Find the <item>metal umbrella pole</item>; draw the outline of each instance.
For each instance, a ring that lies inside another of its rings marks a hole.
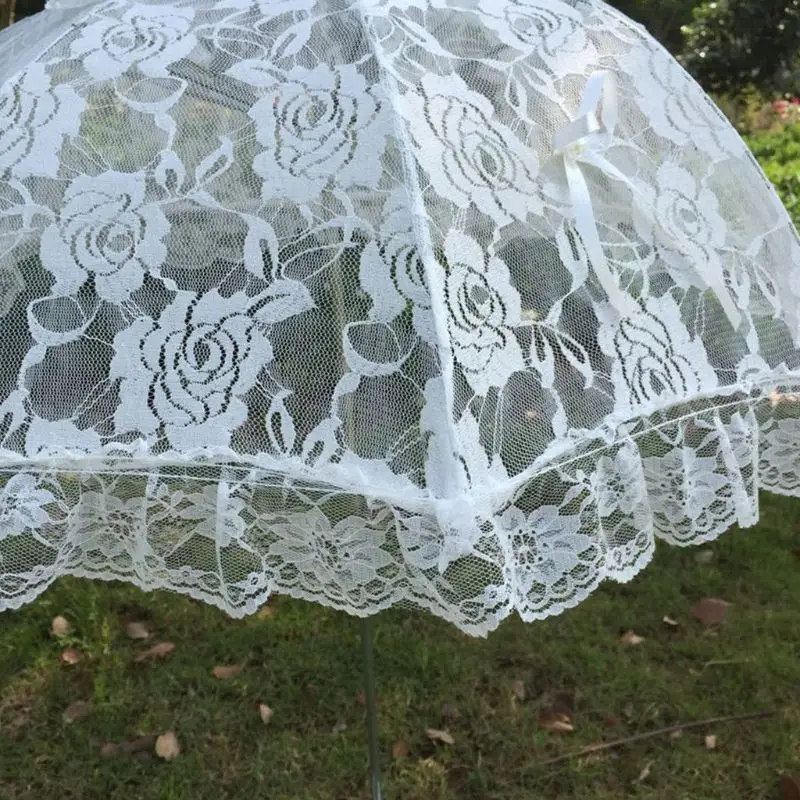
[[[369,754],[371,795],[373,800],[382,800],[382,796],[380,769],[380,753],[378,733],[378,721],[373,652],[372,629],[372,619],[367,617],[360,620],[365,684],[365,707]]]

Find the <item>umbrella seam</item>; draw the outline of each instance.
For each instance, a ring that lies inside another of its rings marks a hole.
[[[428,291],[431,296],[431,313],[440,350],[440,378],[444,392],[446,421],[444,432],[450,445],[449,470],[452,484],[440,487],[446,497],[458,496],[467,490],[466,478],[460,464],[461,458],[458,433],[454,420],[455,403],[453,389],[453,353],[451,339],[446,323],[442,318],[442,310],[447,308],[444,289],[440,287],[435,272],[436,259],[431,234],[426,221],[426,215],[420,187],[416,175],[416,160],[412,154],[412,147],[397,104],[397,91],[378,42],[373,40],[369,15],[362,0],[355,0],[355,5],[361,17],[366,41],[369,43],[379,68],[381,79],[390,107],[396,135],[401,147],[402,159],[406,177],[404,184],[413,218],[413,227],[417,245],[420,249],[420,258],[424,266]]]

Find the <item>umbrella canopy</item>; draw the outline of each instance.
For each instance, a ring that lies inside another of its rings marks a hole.
[[[605,578],[627,581],[651,558],[656,537],[679,545],[710,540],[732,525],[757,521],[759,488],[800,494],[800,415],[786,394],[800,388],[800,241],[783,207],[741,139],[701,89],[645,30],[599,0],[208,0],[57,2],[0,36],[0,609],[30,601],[61,573],[115,579],[185,592],[239,616],[256,610],[273,591],[314,600],[364,616],[398,603],[426,608],[471,633],[484,634],[515,610],[528,621],[574,607]]]

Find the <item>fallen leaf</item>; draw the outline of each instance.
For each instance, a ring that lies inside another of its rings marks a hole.
[[[679,622],[670,617],[665,615],[662,621],[667,625],[671,627],[679,627]]]
[[[102,745],[100,752],[101,756],[108,757],[127,755],[131,755],[142,752],[151,751],[154,747],[157,737],[153,735],[146,735],[119,742],[109,742]]]
[[[51,633],[58,638],[62,638],[70,634],[72,630],[72,627],[66,618],[62,616],[56,616],[51,623]]]
[[[393,745],[392,750],[392,757],[395,759],[407,758],[409,751],[409,747],[405,740],[399,740]]]
[[[70,724],[74,722],[87,717],[92,711],[92,705],[91,701],[76,701],[68,706],[63,713],[62,718],[66,724]]]
[[[512,685],[512,693],[514,698],[520,702],[524,702],[526,697],[526,690],[524,682],[521,680],[516,680]]]
[[[781,793],[782,800],[800,800],[800,776],[784,775],[780,778],[779,789]]]
[[[176,735],[174,731],[169,731],[157,737],[154,748],[157,756],[167,761],[176,758],[180,753],[180,746]]]
[[[539,710],[538,719],[538,723],[542,728],[551,732],[563,733],[575,731],[572,722],[572,717],[570,713],[564,709],[553,708]]]
[[[212,670],[214,677],[221,680],[230,679],[242,671],[242,665],[237,665],[217,665]]]
[[[775,390],[769,395],[770,405],[773,409],[778,405],[796,403],[800,402],[800,395],[796,394],[779,392]]]
[[[259,706],[259,713],[263,723],[268,724],[271,720],[273,716],[273,710],[267,705],[262,702]]]
[[[77,664],[81,659],[81,653],[77,650],[73,648],[67,648],[60,654],[60,659],[64,664],[71,665]]]
[[[717,739],[716,735],[705,735],[704,742],[705,748],[709,750],[716,749],[717,745]]]
[[[339,720],[333,727],[331,732],[335,734],[342,733],[347,730],[348,726],[346,722]]]
[[[701,550],[695,554],[694,559],[696,563],[702,565],[706,565],[713,561],[714,557],[714,551],[709,549]]]
[[[669,734],[669,738],[673,740],[677,740],[683,736],[683,729],[679,729],[674,731]]]
[[[644,781],[649,776],[651,771],[652,761],[646,763],[634,783],[640,783]]]
[[[691,609],[691,615],[703,624],[709,626],[721,624],[726,618],[729,606],[727,602],[717,598],[704,598],[697,602]]]
[[[144,622],[136,621],[131,621],[125,627],[125,632],[128,637],[135,640],[142,640],[150,638],[150,632]]]
[[[447,731],[428,728],[426,730],[426,734],[431,740],[441,742],[450,745],[454,745],[455,741],[452,735]]]
[[[166,657],[175,649],[175,645],[171,642],[160,642],[148,648],[140,651],[134,656],[134,661],[138,663],[148,660],[153,660]]]
[[[261,608],[257,614],[257,618],[266,619],[273,617],[276,611],[270,605],[266,605]]]
[[[645,637],[640,636],[633,631],[634,630],[630,630],[620,636],[619,641],[624,644],[633,646],[638,645],[645,641]]]

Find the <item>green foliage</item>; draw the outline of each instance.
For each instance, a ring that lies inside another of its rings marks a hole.
[[[796,225],[800,226],[800,124],[794,124],[779,131],[757,132],[746,137],[746,142],[760,163],[770,181],[774,184],[783,202],[793,219]]]
[[[786,90],[796,78],[800,48],[800,0],[706,0],[693,10],[691,23],[683,27],[685,45],[680,58],[685,67],[710,91],[732,92],[749,83],[765,88]]]
[[[749,83],[735,92],[723,93],[712,93],[713,100],[730,121],[741,134],[750,134],[757,131],[778,130],[785,127],[785,122],[775,110],[771,97]]]
[[[611,0],[611,5],[641,24],[671,52],[677,52],[681,50],[683,43],[682,27],[691,20],[693,8],[697,5],[697,0]]]

